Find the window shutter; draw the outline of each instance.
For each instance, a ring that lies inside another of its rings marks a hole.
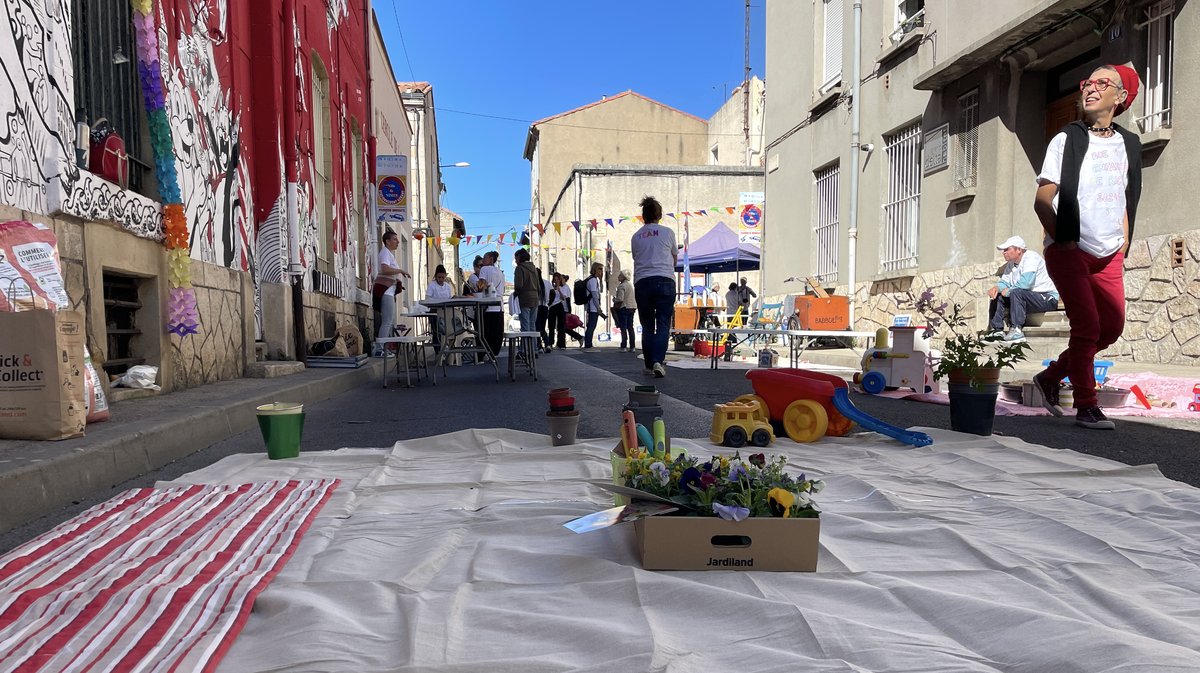
[[[824,0],[824,65],[821,90],[826,90],[834,84],[841,80],[843,43],[843,0]]]

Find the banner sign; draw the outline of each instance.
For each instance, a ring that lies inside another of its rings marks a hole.
[[[763,221],[763,206],[765,199],[765,192],[740,192],[738,212],[739,218],[738,228],[739,242],[761,246]]]
[[[379,155],[376,159],[376,202],[379,222],[408,222],[408,158],[404,155]]]

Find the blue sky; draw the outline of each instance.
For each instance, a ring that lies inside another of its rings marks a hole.
[[[710,117],[744,76],[744,0],[619,0],[601,4],[574,0],[375,0],[374,5],[396,77],[431,82],[434,86],[441,164],[470,161],[471,167],[443,169],[444,205],[464,216],[469,234],[503,233],[528,222],[530,166],[522,154],[529,123],[629,89],[702,118]],[[764,78],[764,0],[751,2],[751,74]],[[474,255],[482,246],[463,246],[461,253]],[[490,115],[524,121],[507,121],[477,115]]]

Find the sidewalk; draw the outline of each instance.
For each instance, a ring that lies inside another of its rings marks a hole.
[[[255,407],[275,401],[315,403],[381,378],[384,361],[375,358],[359,369],[307,369],[300,373],[277,378],[226,381],[162,395],[113,403],[110,421],[88,426],[84,437],[60,441],[0,440],[0,533],[110,486],[145,473],[256,426]]]
[[[1137,362],[1116,361],[1109,374],[1124,374],[1136,372],[1142,372],[1177,378],[1193,378],[1200,384],[1200,366],[1172,365]],[[848,349],[808,349],[800,358],[802,362],[859,369],[861,365],[861,356]],[[1018,364],[1012,369],[1004,369],[1001,374],[1001,381],[1024,378],[1030,378],[1044,368],[1040,360],[1036,361],[1029,360]],[[786,362],[786,351],[781,359]],[[1096,359],[1105,360],[1102,355]]]

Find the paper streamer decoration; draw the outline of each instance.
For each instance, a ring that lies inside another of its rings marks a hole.
[[[165,108],[165,93],[159,56],[159,46],[153,0],[131,0],[136,43],[137,70],[146,110],[155,172],[163,202],[163,244],[167,251],[169,297],[168,302],[168,331],[181,337],[199,333],[199,319],[196,294],[192,284],[189,234],[176,169],[172,134]]]

